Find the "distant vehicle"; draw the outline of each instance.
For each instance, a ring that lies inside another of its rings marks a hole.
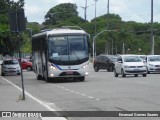
[[[24,70],[31,71],[32,69],[32,62],[30,62],[30,61],[25,59],[21,59],[21,64],[22,70]],[[20,59],[18,59],[19,61],[20,63]]]
[[[8,59],[10,60],[6,59],[8,60],[3,60],[2,64],[0,65],[2,65],[1,68],[1,74],[2,76],[9,75],[14,75],[12,74],[16,75],[14,74],[19,75],[21,74],[19,62],[16,60]]]
[[[32,53],[33,69],[36,75],[38,80],[41,79],[45,79],[47,83],[48,81],[56,79],[54,78],[59,78],[77,80],[84,81],[86,76],[88,75],[87,67],[89,63],[89,34],[84,31],[85,30],[75,28],[63,27],[39,33],[32,36]]]
[[[120,57],[119,55],[115,64],[114,75],[116,77],[118,77],[118,75],[122,75],[122,77],[126,77],[126,75],[135,75],[136,78],[139,74],[143,75],[143,77],[146,77],[147,75],[147,69],[145,64],[141,58],[137,55],[120,55]]]
[[[147,72],[148,74],[152,72],[160,72],[160,55],[148,55],[146,58]]]
[[[115,62],[117,58],[117,56],[115,55],[108,55],[102,54],[98,56],[97,56],[94,61],[93,64],[94,71],[97,72],[101,69],[105,69],[109,71],[110,72],[112,72],[114,68]]]

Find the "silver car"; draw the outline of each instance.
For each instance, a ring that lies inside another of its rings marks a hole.
[[[20,75],[21,73],[20,66],[18,61],[13,59],[6,59],[8,60],[3,60],[1,68],[1,74],[2,76],[7,75]]]
[[[137,55],[120,55],[121,56],[118,56],[116,64],[115,62],[114,76],[117,77],[119,76],[117,75],[122,75],[122,77],[126,77],[126,75],[135,75],[136,78],[139,74],[143,75],[143,77],[146,77],[147,75],[147,69],[145,64],[143,60]]]

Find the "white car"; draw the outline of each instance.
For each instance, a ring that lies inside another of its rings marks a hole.
[[[122,77],[126,77],[126,75],[135,75],[136,78],[139,74],[143,75],[143,77],[146,77],[147,75],[147,69],[145,64],[143,60],[137,55],[120,55],[120,57],[119,55],[115,64],[114,75],[116,77],[118,77],[118,75],[122,75]]]
[[[160,72],[160,55],[149,55],[146,57],[146,62],[148,75],[150,72]]]
[[[7,75],[14,75],[12,74],[16,75],[20,75],[21,73],[19,62],[16,60],[10,59],[6,59],[8,60],[3,60],[2,64],[1,65],[1,74],[2,76]]]

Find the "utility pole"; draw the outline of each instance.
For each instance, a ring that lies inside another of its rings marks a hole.
[[[96,20],[96,13],[97,9],[96,11],[97,7],[96,9],[97,3],[98,0],[94,0],[95,2],[95,36],[97,32],[96,28],[97,30],[96,26],[97,27],[96,23],[97,25]],[[95,48],[93,53],[96,58],[96,50]],[[96,42],[94,47],[96,48]],[[96,41],[96,40],[95,39],[95,41]]]
[[[107,9],[107,14],[109,14],[109,0],[108,0]]]
[[[107,7],[107,15],[105,16],[109,15],[109,0],[108,0]],[[108,53],[109,48],[108,50],[109,45],[105,45],[108,47],[106,48],[105,46],[105,52],[107,49],[107,55]],[[106,21],[107,29],[109,29],[109,25],[107,23],[107,19]],[[105,44],[109,44],[106,40]],[[108,18],[107,16],[106,19]]]
[[[87,20],[87,8],[93,5],[87,6],[87,0],[85,0],[85,6],[84,7],[80,6],[83,10],[84,8],[84,19]]]
[[[21,72],[21,76],[22,88],[22,93],[23,97],[22,100],[25,100],[25,94],[24,85],[23,74],[21,62],[21,46],[22,38],[21,33],[26,30],[26,26],[25,19],[24,9],[20,8],[22,9],[17,9],[18,8],[14,9],[11,9],[9,12],[9,19],[10,29],[11,33],[16,33],[17,36],[21,36],[20,40],[19,41],[19,50],[20,64],[21,68],[20,66],[21,70],[20,68]]]
[[[87,7],[87,0],[85,2],[84,15],[84,19],[86,20]]]
[[[151,54],[154,55],[154,37],[153,28],[154,30],[153,25],[153,0],[151,0]]]

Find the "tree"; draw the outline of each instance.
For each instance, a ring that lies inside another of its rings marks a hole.
[[[76,4],[68,3],[62,3],[64,4],[60,4],[56,6],[51,8],[47,13],[45,16],[45,22],[42,24],[49,25],[56,25],[57,22],[60,22],[65,21],[70,18],[77,17],[78,17],[77,7]]]
[[[5,54],[3,55],[8,54],[13,54],[14,51],[18,51],[17,50],[18,47],[16,46],[21,44],[20,41],[21,40],[23,40],[20,36],[21,39],[16,39],[20,37],[18,36],[16,38],[16,35],[15,34],[11,34],[9,30],[8,14],[8,10],[18,8],[22,8],[24,5],[24,0],[19,0],[18,2],[14,2],[9,0],[1,0],[0,3],[0,41],[1,53]]]

